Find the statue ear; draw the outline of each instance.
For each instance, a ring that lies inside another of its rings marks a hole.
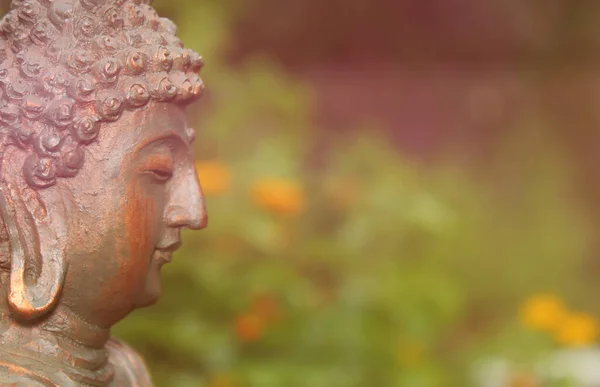
[[[6,176],[11,174],[4,172],[0,186],[0,214],[4,221],[10,244],[11,261],[10,278],[10,285],[8,301],[14,314],[22,319],[31,320],[42,316],[54,307],[62,289],[67,269],[64,253],[64,246],[63,242],[64,229],[60,224],[62,219],[56,220],[49,217],[44,204],[38,192],[27,186],[22,176]]]

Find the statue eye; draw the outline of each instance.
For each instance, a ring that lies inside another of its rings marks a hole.
[[[150,171],[149,171],[157,181],[164,182],[165,182],[171,178],[173,173],[170,171],[155,169]]]
[[[171,178],[173,174],[173,163],[170,157],[163,155],[158,155],[153,157],[152,157],[147,161],[147,165],[144,169],[146,173],[150,174],[155,180],[161,182],[165,182]]]

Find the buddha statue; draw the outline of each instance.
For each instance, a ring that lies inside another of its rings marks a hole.
[[[109,336],[111,327],[135,309],[153,304],[160,295],[160,271],[181,243],[181,229],[203,229],[207,221],[203,196],[195,169],[192,145],[194,131],[187,126],[186,108],[201,95],[203,85],[198,75],[203,63],[199,54],[184,48],[171,21],[158,16],[147,0],[12,0],[11,8],[0,23],[0,386],[152,386],[151,379],[142,359],[131,348]]]

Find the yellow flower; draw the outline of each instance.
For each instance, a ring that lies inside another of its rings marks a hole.
[[[196,164],[196,168],[199,179],[200,180],[203,192],[207,196],[223,194],[230,188],[230,184],[231,178],[229,169],[222,163],[215,161],[198,161]]]
[[[547,331],[553,331],[562,321],[565,317],[567,313],[562,301],[557,296],[550,294],[539,294],[530,298],[522,305],[520,315],[521,320],[524,325],[532,329]]]
[[[557,342],[563,345],[572,347],[583,346],[590,344],[598,338],[599,330],[597,321],[590,315],[583,313],[576,313],[567,316],[556,330],[554,337]]]
[[[403,340],[400,344],[396,353],[398,362],[401,366],[406,367],[414,367],[421,363],[425,357],[426,351],[426,347],[422,342],[414,340],[409,340],[407,341]]]
[[[277,213],[287,215],[295,215],[302,211],[304,204],[304,193],[297,182],[281,179],[270,178],[257,181],[252,188],[252,197],[254,202],[259,206],[267,210]]]

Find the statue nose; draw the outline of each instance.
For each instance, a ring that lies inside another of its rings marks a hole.
[[[178,228],[187,228],[195,230],[199,230],[205,228],[208,222],[205,202],[203,194],[194,172],[191,179],[182,184],[179,184],[172,194],[165,210],[165,221],[169,227]]]
[[[195,168],[188,168],[186,172],[179,175],[170,184],[167,202],[164,213],[165,222],[168,227],[177,228],[187,228],[195,230],[199,230],[207,227],[207,214],[205,202],[201,187],[196,173]]]
[[[169,227],[178,228],[187,228],[195,230],[199,230],[205,228],[208,222],[204,201],[203,201],[193,208],[188,208],[178,205],[170,206],[166,212],[166,222]]]

